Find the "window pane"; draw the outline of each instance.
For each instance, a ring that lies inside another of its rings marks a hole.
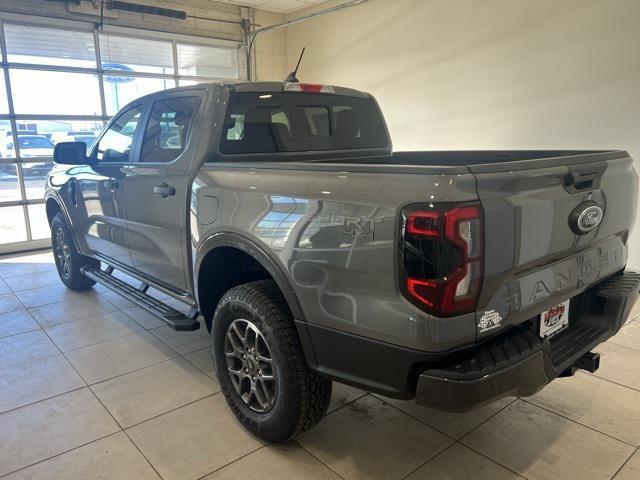
[[[101,60],[103,69],[124,72],[131,71],[174,74],[172,46],[170,42],[100,34],[100,43]]]
[[[187,86],[192,86],[202,82],[203,81],[190,80],[180,79],[179,82],[178,81],[180,87]]]
[[[235,49],[184,44],[177,44],[178,66],[178,71],[180,75],[210,77],[234,79],[238,78],[238,51]]]
[[[50,229],[47,218],[45,206],[44,204],[28,205],[29,220],[31,229],[32,240],[50,238]]]
[[[198,97],[168,98],[154,103],[142,144],[141,162],[170,162],[174,160],[183,152],[186,145],[190,125],[193,117],[197,112],[200,101]]]
[[[90,147],[103,127],[102,121],[78,121],[56,120],[18,120],[17,123],[19,144],[21,157],[26,158],[48,156],[52,156],[54,145],[60,142],[80,141],[85,143]]]
[[[30,162],[22,164],[22,169],[27,199],[43,199],[44,195],[46,178],[47,175],[53,167],[53,161],[52,161],[34,163]]]
[[[92,33],[21,25],[4,24],[8,60],[9,62],[92,68],[96,67],[94,42]]]
[[[26,228],[22,206],[17,206],[13,207],[0,207],[0,244],[27,241]]]
[[[44,135],[18,131],[18,144],[21,157],[29,158],[30,157],[52,157],[53,155],[54,144],[51,139]]]
[[[3,72],[4,71],[0,70],[0,112],[5,114],[9,112],[8,103],[6,92],[6,88],[5,83]]]
[[[142,109],[137,107],[128,110],[119,116],[111,125],[101,139],[96,150],[91,154],[95,155],[98,161],[122,163],[130,161],[131,148],[135,134],[138,128]]]
[[[93,75],[61,72],[53,72],[26,70],[10,70],[10,74],[14,106],[17,114],[46,114],[69,115],[101,115],[100,100],[97,77]]]
[[[105,85],[104,83],[106,107],[108,115],[115,115],[119,110],[130,102],[142,96],[159,91],[175,87],[175,81],[171,79],[139,78],[129,77],[128,82],[118,83],[113,83],[108,81],[105,76]]]
[[[15,154],[11,129],[10,121],[6,120],[0,120],[0,158],[14,158]]]
[[[16,164],[0,164],[0,202],[20,200],[21,198],[17,174],[17,168]]]

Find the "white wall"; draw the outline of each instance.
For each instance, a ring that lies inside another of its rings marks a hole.
[[[288,74],[286,66],[286,29],[281,29],[259,35],[255,45],[256,80],[273,80],[282,81]],[[262,27],[264,27],[285,21],[286,17],[282,14],[266,12],[260,10],[256,10],[255,15],[255,22]]]
[[[369,3],[286,28],[287,62],[292,63],[303,45],[308,48],[299,75],[300,80],[350,86],[370,92],[377,97],[387,118],[396,150],[433,149],[622,148],[640,160],[640,0],[374,0]],[[640,231],[632,238],[630,264],[640,266]]]

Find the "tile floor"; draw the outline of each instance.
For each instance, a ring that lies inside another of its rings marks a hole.
[[[318,426],[285,445],[268,445],[249,435],[232,417],[214,379],[206,332],[176,333],[149,315],[102,288],[81,294],[64,289],[57,277],[49,251],[34,254],[0,258],[0,477],[4,479],[281,479],[516,479],[640,479],[640,317],[633,316],[619,335],[601,347],[602,365],[596,375],[581,373],[574,378],[558,380],[532,398],[503,400],[473,413],[457,415],[420,408],[409,402],[395,401],[336,384],[330,412]]]

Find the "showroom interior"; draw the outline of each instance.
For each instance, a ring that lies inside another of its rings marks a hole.
[[[178,87],[251,81],[283,83],[294,69],[302,85],[346,87],[371,94],[379,103],[395,152],[466,150],[624,150],[638,162],[640,151],[640,2],[631,0],[129,0],[0,0],[0,479],[369,479],[640,479],[640,307],[632,307],[618,333],[592,350],[600,357],[600,368],[557,379],[532,396],[507,395],[465,413],[452,413],[335,381],[326,413],[318,425],[283,443],[268,442],[248,432],[228,408],[212,360],[209,330],[176,331],[158,317],[100,283],[81,293],[62,284],[52,248],[51,218],[44,196],[58,143],[84,143],[89,150],[109,121],[130,102],[146,95]],[[636,230],[624,235],[627,270],[640,270],[640,236]],[[271,217],[271,241],[296,229],[297,213]],[[156,287],[157,298],[188,314],[199,313]],[[637,211],[637,177],[627,177],[635,203],[615,206],[626,214]],[[547,184],[542,174],[532,197],[544,204]],[[319,166],[305,181],[310,190],[321,175]],[[546,229],[544,213],[527,230]],[[367,204],[369,192],[356,190],[352,198]],[[279,195],[286,187],[274,182],[271,188]],[[338,179],[349,174],[350,165],[344,165]],[[331,202],[331,190],[320,193]]]

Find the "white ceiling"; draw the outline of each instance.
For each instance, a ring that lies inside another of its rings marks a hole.
[[[314,5],[322,3],[327,0],[221,0],[224,2],[244,6],[252,7],[267,11],[281,13],[290,13]]]

